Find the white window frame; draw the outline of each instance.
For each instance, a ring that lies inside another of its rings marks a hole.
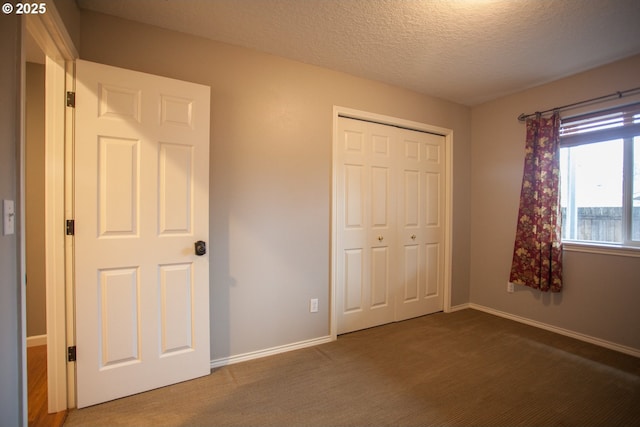
[[[588,241],[563,239],[563,249],[569,251],[605,254],[612,255],[640,257],[640,241],[631,241],[632,233],[633,181],[633,141],[635,136],[640,137],[640,102],[603,111],[562,119],[560,131],[560,147],[564,148],[592,143],[603,142],[622,138],[624,144],[623,185],[623,216],[622,220],[623,238],[622,243]],[[608,115],[611,119],[608,125],[603,126],[599,119]]]

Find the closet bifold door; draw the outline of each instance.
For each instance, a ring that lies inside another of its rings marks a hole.
[[[337,187],[337,251],[336,262],[337,274],[336,299],[338,334],[344,333],[389,323],[394,320],[393,285],[395,261],[396,231],[395,175],[393,171],[394,157],[394,128],[341,117],[338,124],[337,165],[339,169]]]
[[[398,129],[398,156],[397,169],[399,186],[398,191],[398,269],[400,280],[396,289],[396,311],[395,320],[399,321],[443,310],[444,269],[444,140],[443,136],[408,130]]]
[[[337,180],[336,189],[337,240],[336,245],[336,309],[338,334],[349,332],[432,313],[443,309],[444,266],[444,137],[375,123],[340,117],[338,123],[338,140],[336,155]]]

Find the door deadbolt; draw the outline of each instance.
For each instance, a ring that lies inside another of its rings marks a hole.
[[[206,254],[206,243],[203,241],[198,241],[194,243],[195,249],[195,253],[197,256],[201,256]]]

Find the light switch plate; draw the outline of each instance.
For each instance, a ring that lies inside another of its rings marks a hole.
[[[13,235],[15,232],[15,206],[13,200],[3,200],[3,235]]]

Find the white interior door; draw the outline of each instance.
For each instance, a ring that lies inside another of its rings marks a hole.
[[[398,196],[398,238],[400,245],[398,249],[398,264],[400,281],[396,295],[396,321],[441,311],[444,303],[443,293],[444,289],[444,196],[444,140],[443,136],[420,132],[398,129],[398,173],[400,174]]]
[[[337,124],[338,131],[335,157],[336,177],[336,298],[337,334],[344,333],[441,311],[444,305],[445,211],[445,137],[437,135],[358,120],[340,117]]]
[[[339,168],[336,199],[338,216],[337,267],[337,291],[336,300],[338,333],[344,333],[392,322],[394,318],[393,296],[395,229],[395,177],[393,171],[393,128],[351,119],[339,118],[338,125],[337,167]]]
[[[76,334],[77,356],[77,404],[79,408],[205,375],[210,374],[208,255],[196,256],[193,242],[208,239],[209,87],[83,61],[77,61],[75,152],[74,158]]]

